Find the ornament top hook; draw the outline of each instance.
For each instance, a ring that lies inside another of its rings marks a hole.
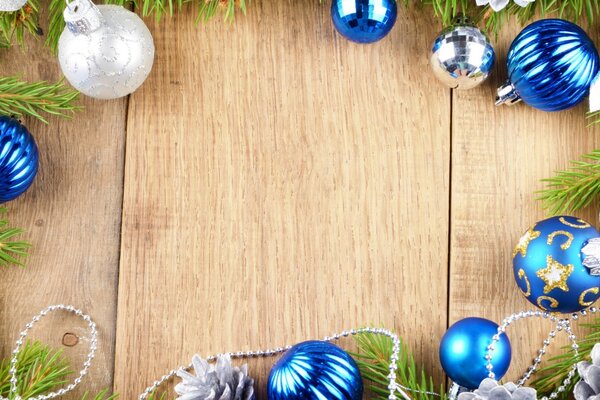
[[[63,16],[67,27],[74,35],[83,34],[88,34],[103,26],[104,20],[100,11],[90,0],[66,0],[66,7],[63,13]]]

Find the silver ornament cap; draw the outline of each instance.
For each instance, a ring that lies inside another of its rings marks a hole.
[[[74,35],[83,34],[88,34],[100,28],[103,24],[104,20],[100,11],[90,0],[75,0],[71,2],[67,1],[67,6],[64,11],[63,16],[67,27]]]
[[[470,89],[479,85],[488,78],[494,65],[495,59],[495,51],[488,38],[482,31],[475,26],[465,17],[455,19],[454,24],[442,31],[435,40],[433,44],[430,59],[430,65],[436,77],[445,85],[453,89]]]

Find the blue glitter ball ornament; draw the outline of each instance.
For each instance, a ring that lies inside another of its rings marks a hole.
[[[598,53],[592,41],[580,27],[570,22],[559,19],[543,19],[535,22],[526,27],[512,42],[507,56],[508,80],[498,91],[497,104],[513,104],[521,100],[531,106],[544,111],[557,111],[570,108],[581,102],[587,94],[590,86],[598,71],[600,61]]]
[[[363,384],[359,370],[355,362],[344,350],[328,342],[316,341],[308,341],[296,345],[286,352],[278,362],[272,367],[268,380],[268,400],[362,400]]]
[[[26,191],[31,185],[37,173],[38,167],[38,150],[33,137],[26,128],[16,119],[4,116],[0,116],[0,203],[6,202],[14,199]]]
[[[520,290],[530,302],[543,310],[554,312],[569,313],[579,311],[588,307],[600,297],[600,276],[595,276],[591,274],[589,269],[583,265],[582,261],[585,257],[581,254],[582,247],[586,245],[590,239],[600,237],[598,231],[587,222],[570,216],[557,216],[539,222],[525,232],[519,241],[513,253],[513,270],[515,279]]]
[[[439,353],[442,367],[448,376],[457,384],[472,390],[478,388],[482,380],[488,377],[489,372],[486,368],[487,363],[486,356],[488,352],[487,348],[492,342],[492,338],[497,332],[498,325],[487,319],[473,317],[460,320],[451,326],[444,335],[441,341]],[[512,355],[510,342],[507,336],[502,334],[492,354],[493,371],[497,380],[501,379],[508,369],[510,365]]]
[[[338,32],[346,38],[352,41],[360,43],[370,43],[378,41],[387,35],[391,30],[396,22],[397,14],[397,5],[396,0],[332,0],[331,14],[333,23]]]

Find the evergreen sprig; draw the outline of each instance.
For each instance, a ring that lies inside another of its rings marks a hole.
[[[600,194],[600,150],[596,149],[589,153],[582,156],[581,160],[572,161],[569,169],[556,172],[554,177],[541,180],[545,183],[545,188],[537,193],[541,196],[537,199],[542,201],[545,208],[552,214],[566,213],[576,211],[590,205]]]
[[[41,113],[45,113],[65,117],[70,117],[73,112],[81,108],[75,104],[79,94],[76,90],[67,88],[62,80],[55,83],[50,83],[42,81],[32,83],[23,81],[16,77],[0,77],[0,114],[17,116],[21,116],[25,115],[34,117],[46,123],[47,121]]]
[[[357,363],[364,380],[371,383],[369,389],[376,395],[375,400],[387,400],[389,395],[389,378],[389,368],[393,345],[391,339],[384,336],[364,333],[354,336],[358,347],[358,352],[352,354]],[[440,393],[435,398],[441,400],[448,400],[442,386],[436,388],[431,378],[428,378],[424,371],[418,369],[413,358],[405,344],[401,341],[401,349],[397,363],[396,382],[401,385],[411,389],[409,394],[413,400],[432,400],[432,395],[426,393]]]
[[[0,266],[3,266],[11,264],[23,266],[21,259],[28,255],[28,249],[32,246],[28,241],[17,241],[12,239],[24,232],[21,228],[10,227],[8,220],[0,217]],[[0,207],[0,215],[6,213],[6,208]]]

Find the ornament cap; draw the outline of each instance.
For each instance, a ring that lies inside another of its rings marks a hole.
[[[495,105],[498,106],[504,104],[513,105],[521,101],[520,97],[517,93],[515,88],[510,81],[508,81],[497,89],[497,95]]]
[[[67,0],[67,6],[64,11],[63,16],[67,27],[74,35],[85,34],[89,34],[104,25],[104,19],[99,9],[89,0],[75,0],[71,1]]]

